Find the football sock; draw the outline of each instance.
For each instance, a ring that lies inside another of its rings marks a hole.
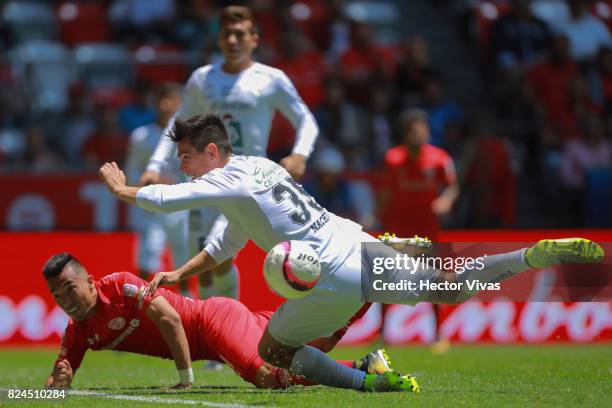
[[[493,283],[500,282],[516,275],[524,271],[531,269],[525,259],[525,248],[519,250],[507,253],[486,256],[481,259],[484,266],[481,270],[476,266],[470,269],[466,269],[462,274],[456,274],[456,281],[464,283],[462,286],[462,291],[470,296],[475,294],[480,291],[474,287],[471,291],[465,283],[467,281],[473,281],[477,280],[482,283]]]
[[[311,382],[332,387],[361,390],[366,373],[335,361],[324,353],[317,349],[310,346],[302,346],[295,354],[291,364],[290,371],[291,374],[301,376]]]
[[[293,385],[305,385],[303,386],[319,385],[308,380],[304,377],[299,375],[290,375],[290,383]],[[354,361],[346,360],[336,360],[337,363],[350,368],[355,368],[354,365]]]

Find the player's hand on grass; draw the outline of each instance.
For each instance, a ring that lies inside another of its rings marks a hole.
[[[141,187],[146,186],[152,184],[160,184],[160,174],[154,171],[149,170],[144,172],[141,176],[139,180],[139,184],[137,184]]]
[[[160,272],[155,274],[153,278],[149,283],[146,288],[144,294],[146,296],[154,294],[158,287],[163,286],[170,286],[178,284],[180,280],[179,279],[177,274],[173,272]]]
[[[48,386],[54,388],[65,388],[69,387],[72,381],[73,375],[73,371],[68,360],[64,359],[57,363],[54,368],[52,374],[53,382]]]
[[[291,154],[280,160],[280,163],[290,174],[295,180],[299,180],[303,175],[305,171],[306,167],[306,159],[304,155],[298,154]]]
[[[122,188],[126,186],[126,177],[122,170],[118,166],[114,161],[110,163],[106,163],[100,168],[99,172],[99,176],[113,194],[117,194]]]

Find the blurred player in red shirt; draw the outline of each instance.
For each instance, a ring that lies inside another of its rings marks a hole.
[[[57,303],[71,318],[63,336],[60,353],[46,382],[46,387],[70,387],[75,371],[79,368],[87,350],[119,350],[174,360],[179,374],[179,383],[172,388],[190,388],[193,382],[192,361],[205,359],[226,362],[242,378],[260,388],[281,388],[296,384],[311,385],[302,378],[290,375],[287,370],[274,367],[262,360],[258,353],[258,344],[272,312],[251,312],[242,303],[230,298],[211,298],[207,300],[193,300],[160,288],[151,297],[144,292],[147,282],[128,272],[118,272],[95,281],[73,256],[65,252],[53,256],[44,267],[43,274]],[[339,363],[364,370],[388,369],[383,351],[377,351],[358,361],[339,361]],[[316,340],[313,345],[326,349],[332,349],[346,331],[346,326],[328,338]],[[356,314],[349,324],[361,316]],[[365,313],[369,303],[360,312]]]
[[[402,236],[411,236],[415,235],[426,236],[435,242],[438,237],[440,226],[438,217],[449,212],[458,195],[459,190],[453,161],[445,151],[428,143],[430,135],[426,112],[416,109],[409,109],[400,116],[403,144],[389,149],[385,156],[385,170],[383,174],[380,202],[380,213],[384,228]]]
[[[426,112],[418,109],[409,109],[400,116],[401,131],[404,144],[389,149],[385,156],[385,170],[383,174],[380,208],[381,219],[385,230],[394,232],[399,236],[410,237],[416,235],[427,237],[436,243],[440,228],[439,216],[449,213],[458,195],[459,190],[454,165],[450,156],[444,150],[429,144],[430,130]],[[440,305],[433,304],[436,332],[436,341],[432,347],[432,351],[437,354],[448,350],[449,344],[447,340],[439,337]]]

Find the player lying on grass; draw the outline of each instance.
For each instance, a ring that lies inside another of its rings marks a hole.
[[[181,380],[172,388],[189,388],[193,382],[192,361],[205,359],[226,362],[242,378],[260,388],[283,388],[294,384],[311,385],[312,383],[264,362],[258,354],[257,346],[272,312],[251,312],[242,303],[230,298],[211,298],[207,300],[193,300],[164,289],[159,289],[151,296],[143,293],[147,282],[130,273],[125,272],[115,273],[95,281],[75,258],[67,253],[59,253],[49,259],[43,269],[43,274],[57,303],[71,318],[63,337],[61,349],[52,372],[46,382],[46,387],[69,387],[86,351],[109,349],[174,359]],[[378,350],[357,361],[342,361],[338,363],[352,367],[356,365],[373,372],[384,372],[390,369],[383,350]],[[343,330],[328,339],[320,339],[318,343],[328,348],[332,348],[347,330]]]
[[[366,301],[413,304],[423,301],[435,303],[454,303],[466,300],[478,292],[474,291],[445,291],[421,289],[420,282],[443,283],[450,277],[461,283],[468,279],[486,283],[499,282],[534,267],[542,268],[560,262],[595,262],[603,259],[603,249],[594,243],[580,238],[564,240],[544,240],[531,247],[508,253],[487,256],[478,267],[467,267],[461,275],[428,268],[409,270],[398,267],[386,269],[380,279],[384,278],[386,283],[400,286],[408,281],[420,289],[400,291],[375,291],[371,283],[370,269],[361,267],[371,259],[393,257],[399,253],[385,245],[373,245],[380,242],[363,231],[358,224],[329,212],[318,204],[281,166],[265,158],[233,155],[226,130],[220,119],[213,115],[198,115],[186,120],[177,118],[172,127],[172,139],[177,143],[182,172],[192,177],[193,182],[176,185],[152,185],[140,188],[126,186],[124,174],[115,163],[107,163],[100,168],[100,176],[117,198],[151,211],[168,212],[204,206],[216,206],[228,218],[228,225],[222,233],[206,245],[205,249],[176,271],[156,274],[150,285],[151,291],[161,284],[175,284],[188,277],[210,270],[236,253],[249,239],[266,252],[279,242],[287,240],[300,240],[312,246],[319,256],[321,267],[321,277],[317,285],[304,298],[287,300],[272,316],[259,343],[259,351],[263,360],[275,366],[285,368],[316,383],[334,387],[373,391],[418,391],[415,378],[392,372],[370,378],[358,370],[339,364],[316,348],[306,345],[312,340],[329,335],[342,326]],[[398,216],[420,216],[416,214],[398,214]]]

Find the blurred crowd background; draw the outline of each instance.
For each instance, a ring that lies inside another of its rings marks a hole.
[[[300,0],[258,0],[246,1],[184,0],[34,1],[0,1],[0,173],[9,174],[94,173],[104,161],[124,161],[131,130],[155,119],[154,91],[160,83],[171,81],[182,85],[195,68],[222,58],[216,46],[219,10],[230,4],[247,4],[255,11],[261,38],[256,60],[285,70],[317,119],[321,134],[303,182],[324,207],[357,220],[370,229],[393,229],[393,221],[420,217],[412,206],[381,207],[379,193],[389,176],[389,150],[405,141],[399,119],[408,108],[425,112],[430,144],[446,151],[454,161],[460,194],[447,211],[432,211],[446,228],[611,227],[612,219],[612,0],[414,0],[400,1]],[[292,126],[280,116],[274,122],[269,149],[270,158],[278,159],[290,152],[294,140]]]

